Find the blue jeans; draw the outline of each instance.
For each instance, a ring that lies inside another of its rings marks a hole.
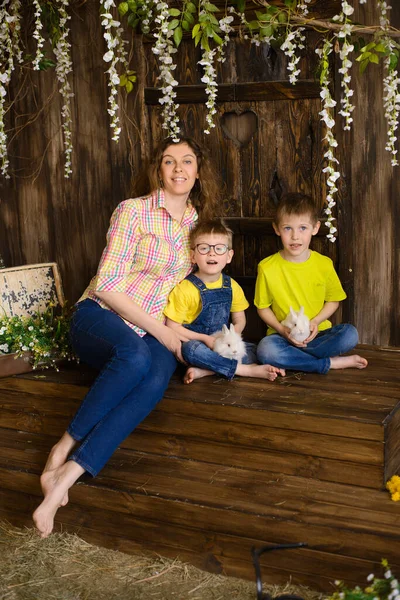
[[[234,376],[238,365],[238,361],[234,359],[229,359],[221,356],[217,353],[207,347],[203,342],[196,340],[191,340],[182,344],[182,354],[186,362],[191,365],[212,371],[225,377],[231,380]],[[243,364],[251,364],[257,362],[256,353],[256,345],[251,343],[245,342],[247,352],[242,361]]]
[[[338,356],[354,348],[358,342],[358,333],[355,327],[350,324],[340,324],[321,332],[304,348],[300,348],[293,345],[285,338],[278,334],[274,334],[264,337],[259,344],[257,348],[257,358],[263,364],[270,364],[279,368],[324,374],[328,372],[331,364],[330,359],[332,357]]]
[[[120,444],[151,411],[162,398],[177,364],[174,355],[151,335],[139,336],[116,314],[99,306],[96,302],[89,299],[79,303],[72,318],[70,334],[72,346],[82,361],[101,371],[83,401],[67,430],[72,437],[81,443],[69,458],[77,463],[94,476],[100,471]]]

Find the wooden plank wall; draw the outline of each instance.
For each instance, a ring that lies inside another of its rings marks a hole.
[[[7,267],[28,263],[55,261],[59,264],[67,298],[71,304],[77,299],[94,273],[105,241],[105,235],[111,213],[118,202],[132,194],[144,160],[162,134],[159,117],[161,109],[153,102],[158,70],[149,41],[136,36],[130,66],[137,71],[138,83],[133,93],[123,100],[122,122],[123,132],[119,145],[112,142],[107,109],[107,82],[102,57],[105,51],[97,0],[74,3],[71,32],[74,72],[73,79],[73,177],[67,181],[63,175],[64,156],[60,124],[60,101],[53,70],[38,74],[25,69],[10,91],[13,106],[9,114],[10,155],[12,174],[11,181],[0,180],[0,252]],[[277,250],[277,240],[268,225],[273,214],[275,201],[283,192],[295,190],[311,194],[320,206],[324,193],[322,127],[319,115],[320,103],[315,82],[316,56],[314,51],[321,34],[309,32],[307,50],[300,64],[302,84],[297,88],[279,83],[287,80],[286,60],[282,53],[240,40],[229,43],[226,62],[219,68],[219,81],[224,84],[218,110],[217,126],[207,137],[202,129],[205,118],[198,61],[201,54],[185,39],[178,55],[177,75],[186,98],[179,111],[185,131],[207,144],[226,185],[225,213],[236,222],[235,257],[230,273],[237,277],[254,277],[258,260]],[[362,78],[353,73],[356,90],[355,128],[353,133],[336,132],[343,150],[340,157],[344,177],[339,200],[339,240],[334,246],[320,236],[313,247],[335,259],[349,298],[343,307],[343,317],[359,326],[361,342],[399,346],[399,261],[396,249],[396,234],[400,219],[398,205],[399,179],[391,168],[384,150],[386,131],[380,104],[380,70],[373,65]],[[313,15],[325,18],[340,10],[340,0],[312,1]],[[356,18],[371,23],[376,21],[375,7],[368,3],[359,7]],[[400,24],[400,6],[392,10],[394,24]],[[34,50],[29,31],[25,31],[28,49]],[[264,231],[259,230],[259,218],[267,219]]]

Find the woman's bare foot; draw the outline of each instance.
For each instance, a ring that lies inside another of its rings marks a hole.
[[[214,375],[215,373],[213,371],[199,368],[197,367],[189,367],[186,372],[184,376],[183,380],[185,384],[189,384],[191,383],[196,379],[198,379],[207,376]]]
[[[54,524],[54,517],[69,489],[84,472],[83,468],[73,461],[69,461],[58,468],[48,471],[41,476],[42,484],[46,490],[48,490],[43,501],[33,514],[33,520],[38,531],[41,537],[45,538],[52,532]]]
[[[42,474],[41,479],[40,477],[42,491],[45,498],[52,490],[54,478],[45,476],[49,472],[54,471],[64,465],[72,449],[77,443],[66,431],[57,444],[51,450]],[[65,506],[68,502],[68,494],[66,493],[59,506]]]
[[[271,381],[274,381],[278,375],[285,376],[285,370],[266,364],[262,365],[254,364],[247,365],[243,364],[238,364],[236,374],[241,376],[254,377],[258,378],[267,379]]]
[[[340,356],[334,357],[330,359],[331,363],[331,369],[335,369],[356,368],[361,369],[365,368],[368,364],[366,359],[358,355],[351,355],[349,356]]]

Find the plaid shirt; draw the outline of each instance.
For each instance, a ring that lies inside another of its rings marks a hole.
[[[164,321],[163,311],[166,305],[169,293],[175,285],[185,278],[192,268],[189,253],[189,232],[197,220],[196,210],[189,203],[180,224],[171,217],[165,206],[164,194],[162,190],[158,190],[145,198],[129,199],[120,203],[113,213],[107,235],[107,244],[103,252],[96,275],[92,280],[79,301],[90,298],[106,309],[111,308],[95,295],[95,291],[105,291],[124,292],[149,314],[160,321]],[[145,335],[145,331],[126,320],[127,324],[141,336]]]

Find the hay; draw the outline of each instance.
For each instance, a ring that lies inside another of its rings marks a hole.
[[[134,556],[97,547],[86,542],[78,536],[65,533],[52,535],[43,541],[33,529],[20,529],[5,523],[0,523],[0,600],[7,600],[256,600],[256,588],[254,583],[204,572],[190,565],[156,556]],[[320,595],[305,588],[286,585],[285,589],[269,586],[268,590],[273,596],[283,592],[300,594],[307,600],[320,600]]]

